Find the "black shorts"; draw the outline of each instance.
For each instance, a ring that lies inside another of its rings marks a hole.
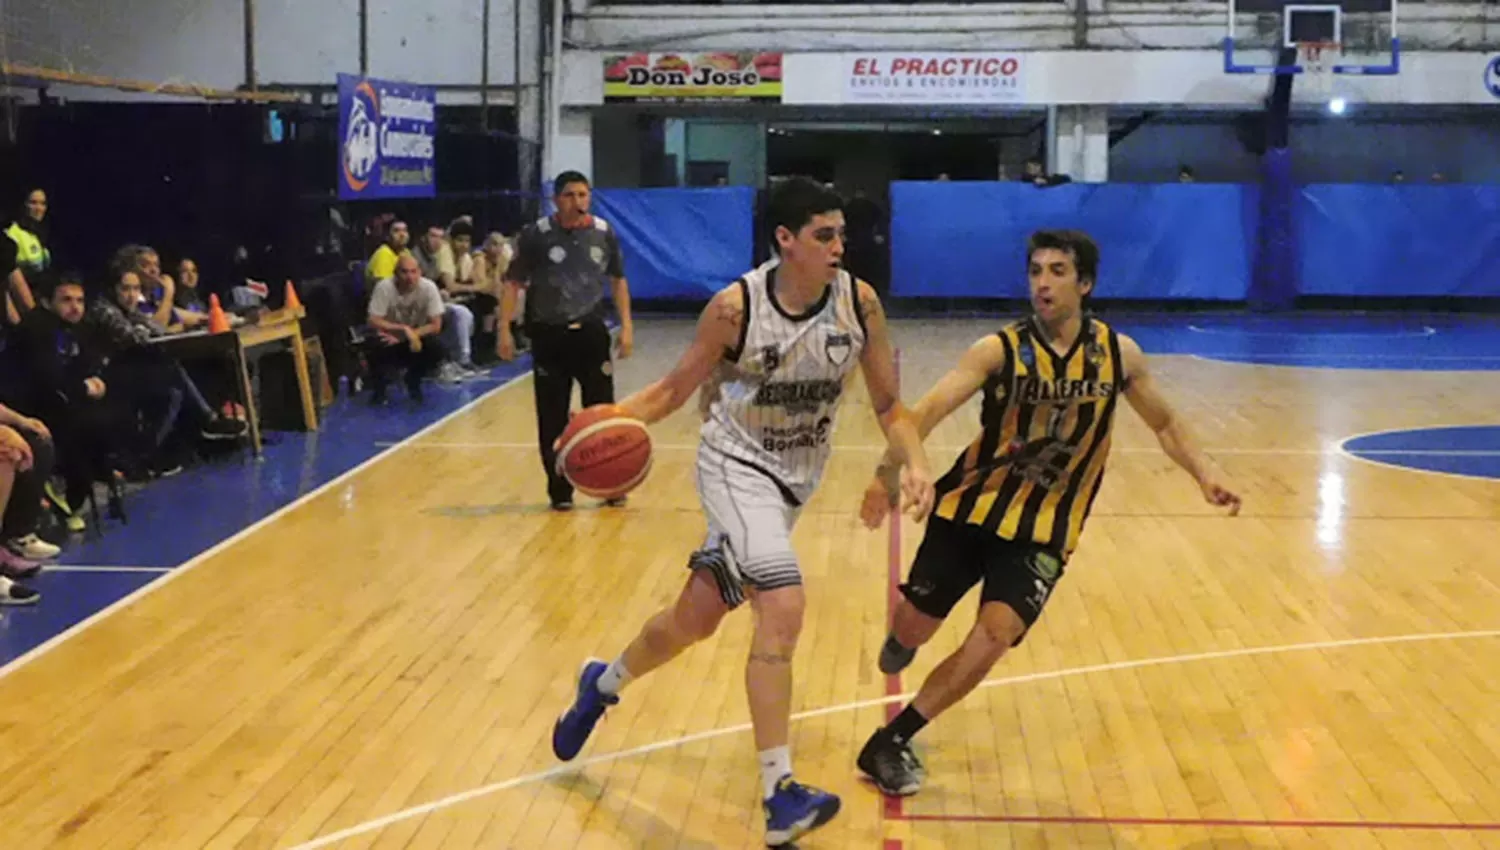
[[[977,525],[955,522],[933,515],[928,519],[924,536],[901,590],[917,611],[943,620],[976,583],[983,582],[981,602],[1001,602],[1013,609],[1029,628],[1037,621],[1052,591],[1064,572],[1064,560],[1057,552],[1038,544],[1007,540]]]

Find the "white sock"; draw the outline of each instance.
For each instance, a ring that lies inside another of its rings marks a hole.
[[[599,691],[607,695],[617,695],[634,677],[625,667],[623,661],[623,654],[611,663],[597,681]]]
[[[773,796],[777,785],[781,778],[790,774],[792,770],[789,746],[782,746],[760,751],[759,756],[764,795],[767,799]]]

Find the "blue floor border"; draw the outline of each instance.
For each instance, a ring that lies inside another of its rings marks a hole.
[[[1500,481],[1500,424],[1396,429],[1352,436],[1341,442],[1340,449],[1345,453],[1368,462],[1402,470],[1425,472],[1479,480]]]
[[[174,477],[156,481],[126,496],[127,524],[104,518],[102,536],[94,530],[68,540],[56,566],[29,582],[43,594],[39,605],[0,609],[0,676],[11,671],[31,653],[137,592],[156,583],[295,502],[314,493],[358,467],[399,448],[401,444],[531,372],[530,355],[522,355],[513,362],[494,367],[486,377],[452,386],[427,385],[424,404],[414,405],[395,387],[388,404],[378,408],[369,404],[367,393],[353,398],[342,396],[324,412],[318,432],[266,432],[261,459],[253,459],[245,452],[197,465]]]

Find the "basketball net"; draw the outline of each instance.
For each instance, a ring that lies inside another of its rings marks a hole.
[[[1332,69],[1341,55],[1341,45],[1336,42],[1299,42],[1298,47],[1301,63],[1308,86],[1308,96],[1315,101],[1327,103],[1334,97]]]

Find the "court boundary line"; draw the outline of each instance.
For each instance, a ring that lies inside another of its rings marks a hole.
[[[0,681],[25,667],[111,615],[141,600],[291,512],[383,460],[394,455],[410,441],[414,441],[472,410],[482,402],[532,376],[529,364],[524,371],[489,389],[391,446],[383,449],[351,468],[199,553],[134,591],[77,622],[0,668]]]
[[[751,731],[749,722],[703,731],[586,758],[463,791],[347,827],[294,846],[291,850],[314,850],[477,799],[564,775],[581,772],[587,768],[664,750]],[[1378,645],[1500,638],[1500,628],[1490,629],[1348,638],[1222,650],[1110,662],[985,680],[974,690],[995,688],[1095,674],[1185,663]],[[915,693],[881,697],[796,712],[791,717],[793,722],[876,707],[911,699]]]
[[[1276,355],[1235,353],[1207,354],[1185,352],[1176,354],[1205,362],[1252,368],[1259,368],[1386,372],[1430,372],[1438,374],[1489,374],[1500,370],[1500,368],[1451,369],[1445,368],[1421,369],[1374,365],[1358,365],[1359,360],[1371,361],[1401,359],[1411,362],[1461,362],[1500,363],[1500,355],[1456,356],[1373,354],[1281,354]],[[1316,364],[1284,362],[1268,362],[1233,358],[1254,356],[1263,357],[1274,356],[1288,358],[1303,357],[1346,361],[1351,365]],[[1157,357],[1163,354],[1152,354]]]
[[[1308,456],[1339,455],[1338,444],[1334,443],[1325,448],[1261,448],[1208,447],[1203,449],[1206,454],[1228,456]],[[494,449],[501,450],[535,450],[535,442],[485,441],[455,441],[451,442],[430,442],[408,446],[413,449],[454,451]],[[1375,450],[1366,454],[1377,454],[1458,457],[1489,457],[1500,456],[1500,449],[1490,450]],[[834,450],[871,453],[884,452],[887,446],[875,444],[834,445]],[[1158,447],[1115,447],[1111,451],[1116,454],[1167,455]],[[654,443],[652,449],[658,451],[697,451],[698,443]],[[965,450],[967,446],[951,446],[940,445],[927,447],[932,451],[955,452]],[[391,447],[396,443],[377,442],[376,446]],[[1353,439],[1361,435],[1354,435],[1343,439]],[[1459,427],[1488,427],[1484,426],[1454,426]]]
[[[1500,831],[1500,822],[1368,821],[1321,819],[1260,819],[1151,817],[1147,816],[1025,815],[911,814],[899,819],[908,823],[973,823],[1053,825],[1156,826],[1215,828],[1306,829],[1356,829],[1374,831],[1434,831],[1479,832]]]
[[[1232,329],[1218,329],[1202,327],[1195,324],[1187,324],[1187,329],[1191,332],[1207,335],[1235,335],[1256,337],[1299,338],[1315,339],[1342,338],[1374,339],[1415,338],[1427,338],[1439,334],[1438,328],[1423,324],[1418,331],[1403,330],[1392,333],[1368,333],[1336,334],[1325,336],[1309,332],[1283,331],[1239,331]]]
[[[1353,434],[1347,436],[1338,441],[1334,446],[1335,453],[1372,466],[1404,472],[1437,476],[1469,481],[1478,481],[1493,484],[1500,483],[1500,478],[1475,475],[1464,473],[1425,469],[1418,467],[1404,466],[1357,454],[1346,447],[1347,442],[1365,437],[1391,434],[1464,428],[1498,427],[1494,423],[1489,424],[1433,425],[1402,428],[1391,428]],[[1430,456],[1418,452],[1387,450],[1383,453],[1421,456]],[[1435,455],[1456,457],[1467,456],[1453,452],[1446,452]],[[1494,456],[1500,452],[1489,452],[1487,456]]]

